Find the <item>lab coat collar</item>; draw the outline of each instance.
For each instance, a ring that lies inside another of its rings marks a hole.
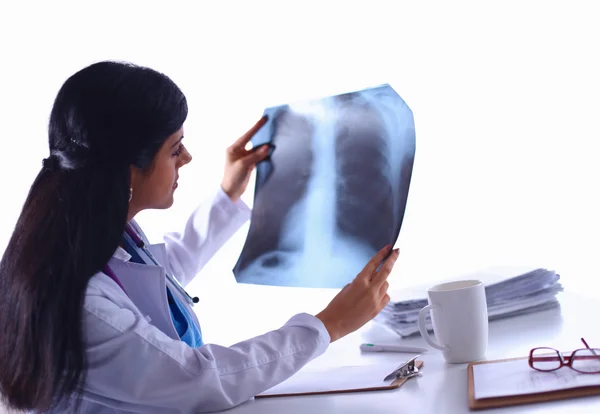
[[[168,265],[166,247],[164,243],[159,244],[151,244],[147,245],[149,250],[160,264],[165,267],[167,271],[172,271]],[[123,262],[129,262],[132,257],[124,248],[118,246],[112,257],[114,259]]]
[[[126,250],[119,246],[112,256],[115,259],[121,261],[126,262],[130,261],[132,257]]]

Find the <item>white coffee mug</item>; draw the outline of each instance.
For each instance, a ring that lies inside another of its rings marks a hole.
[[[488,318],[487,305],[484,284],[478,280],[463,280],[436,285],[427,290],[429,304],[419,311],[418,326],[422,336],[430,346],[443,351],[444,359],[449,363],[465,363],[484,359],[488,342]],[[435,342],[429,334],[426,324],[426,315],[431,310],[431,319],[434,333],[439,343]]]

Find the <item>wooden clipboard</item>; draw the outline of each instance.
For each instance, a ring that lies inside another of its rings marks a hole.
[[[359,392],[380,391],[397,389],[398,388],[411,378],[397,378],[395,381],[388,385],[377,386],[373,387],[340,389],[324,391],[306,392],[288,393],[266,394],[260,394],[254,397],[256,398],[267,398],[284,397],[297,396],[318,395],[329,394],[350,393]],[[423,365],[423,361],[417,360],[414,365],[420,370]]]
[[[528,360],[527,356],[518,358],[512,358],[496,360],[472,362],[468,364],[468,405],[470,410],[478,410],[518,405],[530,404],[544,402],[590,396],[600,395],[600,386],[594,386],[561,390],[539,393],[523,395],[507,396],[479,399],[475,399],[473,365],[485,364],[519,360]]]

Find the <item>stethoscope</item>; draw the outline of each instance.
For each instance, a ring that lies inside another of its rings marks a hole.
[[[145,253],[156,266],[160,266],[159,262],[155,258],[146,246],[144,242],[133,228],[128,223],[125,228],[126,233],[136,245],[140,249]],[[173,277],[166,272],[165,273],[166,277],[172,284],[188,302],[192,306],[200,301],[198,297],[191,297],[179,282]],[[107,264],[104,268],[104,273],[106,274],[118,284],[125,293],[127,293],[120,281],[110,267]]]

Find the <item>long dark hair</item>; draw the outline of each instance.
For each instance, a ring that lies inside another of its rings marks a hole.
[[[167,76],[148,68],[122,62],[98,62],[85,68],[68,78],[57,94],[49,119],[49,155],[33,183],[7,248],[0,263],[0,389],[8,406],[24,410],[49,410],[74,394],[79,399],[86,372],[86,363],[82,321],[84,297],[89,280],[107,263],[119,245],[127,220],[129,195],[130,167],[149,168],[155,155],[167,138],[182,126],[187,116],[187,102],[182,92]]]

